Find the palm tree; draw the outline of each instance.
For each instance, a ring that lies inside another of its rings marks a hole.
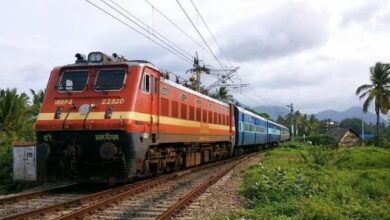
[[[217,89],[216,93],[212,94],[212,97],[218,99],[222,101],[230,102],[233,101],[233,96],[229,94],[229,90],[225,87],[219,87],[221,88]]]
[[[29,113],[28,104],[28,96],[24,93],[19,95],[16,89],[0,90],[0,131],[10,137],[11,139],[16,138],[17,135],[26,123],[28,120]]]
[[[36,119],[38,115],[43,101],[44,95],[44,91],[42,90],[34,91],[36,90],[30,89],[30,91],[32,95],[32,100],[31,113],[34,120]]]
[[[367,113],[369,106],[373,101],[375,105],[376,121],[376,125],[377,145],[381,144],[380,143],[379,130],[379,119],[380,113],[386,114],[390,107],[390,65],[388,64],[376,63],[376,65],[370,68],[370,79],[371,83],[362,85],[356,89],[356,95],[358,95],[360,99],[366,98],[363,104],[363,111]]]

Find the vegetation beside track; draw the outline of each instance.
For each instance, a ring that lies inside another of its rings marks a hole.
[[[33,126],[37,117],[43,98],[44,94],[42,90],[36,91],[30,90],[32,99],[25,93],[18,93],[16,89],[5,89],[7,90],[0,89],[0,194],[16,192],[28,188],[35,186],[37,184],[21,183],[14,183],[12,180],[12,142],[31,142],[35,141],[35,134],[33,130]]]
[[[347,149],[337,149],[320,146],[314,146],[287,144],[280,148],[267,152],[263,161],[249,168],[243,175],[243,184],[240,192],[250,201],[250,206],[228,214],[219,214],[213,217],[217,219],[235,218],[256,219],[390,219],[390,213],[390,187],[390,150],[376,147],[359,147]]]

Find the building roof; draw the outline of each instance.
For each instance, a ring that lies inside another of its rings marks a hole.
[[[352,132],[354,134],[360,139],[360,137],[356,132],[351,129],[341,128],[329,128],[328,132],[327,130],[327,135],[328,135],[332,137],[338,142],[340,142],[345,135],[348,131]]]

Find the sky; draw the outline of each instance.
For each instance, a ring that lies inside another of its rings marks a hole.
[[[358,86],[369,82],[369,68],[377,62],[390,63],[390,2],[386,0],[233,0],[216,1],[192,0],[218,42],[216,43],[189,0],[179,0],[181,4],[212,50],[223,65],[231,67],[241,67],[235,77],[235,83],[249,84],[246,88],[231,90],[236,99],[249,106],[270,105],[284,106],[293,102],[296,109],[308,113],[315,113],[327,109],[342,110],[362,104],[354,93]],[[28,92],[30,88],[44,90],[52,67],[73,63],[75,53],[87,54],[93,51],[101,51],[107,54],[117,53],[125,56],[129,59],[143,59],[152,62],[157,68],[171,71],[185,78],[190,77],[184,72],[192,67],[189,63],[151,41],[152,36],[160,36],[179,46],[187,56],[194,56],[196,52],[202,61],[213,68],[220,69],[220,65],[213,57],[175,0],[147,0],[156,7],[151,7],[146,0],[104,0],[111,4],[116,3],[126,10],[120,12],[130,18],[129,12],[139,19],[147,26],[143,26],[148,32],[143,36],[99,10],[85,0],[71,0],[63,1],[41,0],[29,1],[28,0],[0,1],[0,88],[16,88],[20,91]],[[192,38],[189,38],[157,12],[162,12]],[[119,15],[100,0],[90,0],[95,4]],[[216,80],[215,76],[205,76],[203,81],[206,85]],[[122,17],[127,23],[137,27]]]

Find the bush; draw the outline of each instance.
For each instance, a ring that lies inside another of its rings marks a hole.
[[[389,219],[390,213],[388,206],[390,202],[390,151],[386,149],[369,147],[363,148],[335,149],[319,146],[304,146],[298,149],[290,148],[281,148],[273,150],[264,158],[263,162],[250,167],[243,175],[244,179],[240,192],[249,199],[251,205],[248,209],[244,209],[239,212],[240,216],[246,219]]]
[[[324,134],[313,134],[307,137],[308,142],[309,141],[314,145],[321,145],[333,147],[337,147],[337,142],[334,138]]]
[[[327,164],[332,160],[334,156],[334,152],[333,150],[329,150],[322,147],[313,147],[308,149],[308,154],[313,158],[313,162],[317,165],[323,166]]]
[[[4,191],[4,188],[7,188],[8,185],[12,183],[12,150],[10,141],[6,139],[3,139],[3,141],[0,146],[0,191]]]

